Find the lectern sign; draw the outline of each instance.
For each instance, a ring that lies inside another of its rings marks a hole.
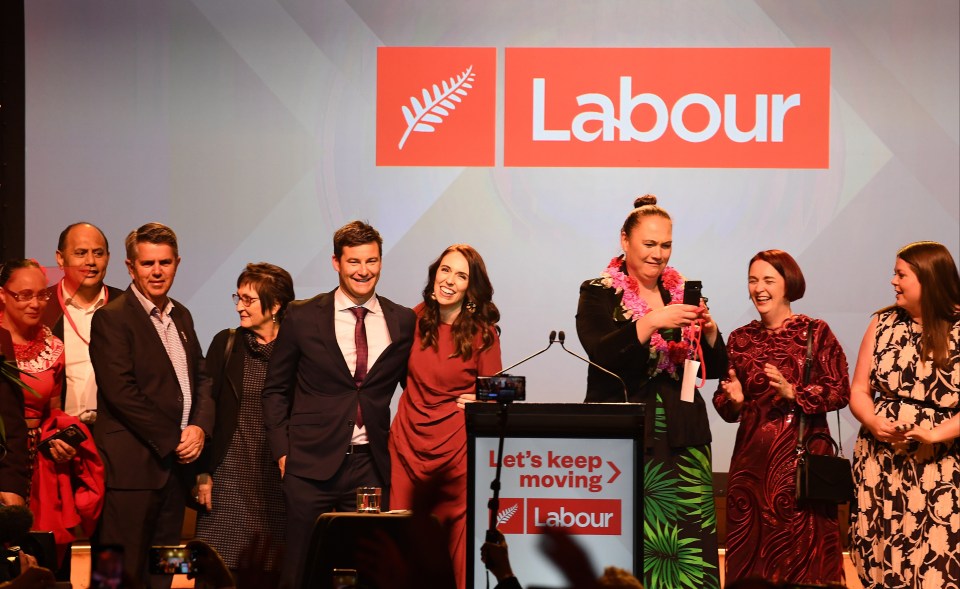
[[[522,555],[511,560],[518,577],[534,585],[560,586],[563,582],[552,565],[542,558],[537,542],[546,528],[561,528],[577,538],[596,562],[632,570],[634,565],[634,537],[637,518],[634,508],[635,493],[634,484],[635,444],[631,439],[508,438],[505,442],[501,479],[501,495],[497,516],[498,530],[508,537],[511,555]],[[475,487],[478,509],[474,513],[474,543],[480,547],[489,521],[489,511],[480,508],[490,497],[490,482],[495,475],[497,438],[478,438],[476,442]],[[474,570],[474,587],[484,587],[482,569]]]

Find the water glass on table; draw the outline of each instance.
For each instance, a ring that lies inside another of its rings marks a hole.
[[[381,497],[381,487],[358,487],[357,492],[357,513],[380,513]]]

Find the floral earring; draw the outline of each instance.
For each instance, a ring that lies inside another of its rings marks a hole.
[[[472,313],[475,312],[477,307],[475,302],[471,301],[472,300],[467,300],[464,305],[467,310]]]

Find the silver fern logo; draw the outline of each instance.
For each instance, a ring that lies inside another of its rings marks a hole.
[[[498,513],[497,520],[498,525],[501,525],[507,522],[515,515],[518,510],[519,506],[518,504],[514,504],[514,505],[503,510]]]
[[[473,87],[473,83],[476,77],[471,64],[467,69],[457,76],[441,82],[440,86],[433,84],[431,93],[427,88],[422,89],[423,104],[416,96],[410,97],[412,109],[406,105],[402,106],[402,111],[406,124],[406,129],[397,148],[401,151],[412,132],[426,132],[431,133],[435,131],[435,125],[443,123],[445,117],[449,117],[451,113]]]

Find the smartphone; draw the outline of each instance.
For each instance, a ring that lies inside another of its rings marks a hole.
[[[88,438],[86,435],[76,424],[73,424],[51,435],[39,442],[37,449],[47,455],[50,455],[50,443],[54,440],[60,440],[75,448]]]
[[[355,589],[357,586],[357,571],[354,569],[333,569],[332,574],[332,589]]]
[[[526,399],[525,392],[525,377],[508,375],[504,375],[489,377],[477,377],[476,382],[476,396],[478,401],[499,401],[503,402],[518,401],[523,401]]]
[[[683,300],[683,304],[688,305],[699,306],[702,296],[702,281],[687,280],[684,285]]]
[[[89,589],[113,589],[123,586],[124,570],[124,554],[123,547],[119,545],[93,545],[91,549],[91,573]]]
[[[168,575],[197,573],[197,555],[195,551],[181,546],[154,546],[149,549],[150,573],[156,575]]]

